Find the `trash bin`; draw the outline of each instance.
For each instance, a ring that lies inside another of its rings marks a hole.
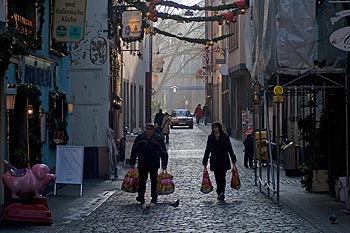
[[[286,176],[298,176],[299,174],[299,157],[298,148],[293,141],[287,144],[282,146],[281,147],[281,157],[282,157]]]

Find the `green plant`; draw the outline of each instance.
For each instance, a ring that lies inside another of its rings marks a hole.
[[[13,154],[14,155],[10,157],[10,163],[16,167],[16,168],[21,169],[26,168],[28,167],[28,163],[27,152],[26,148],[22,147],[18,147],[20,148],[16,148]]]

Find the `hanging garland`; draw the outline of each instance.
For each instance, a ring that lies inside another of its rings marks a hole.
[[[180,4],[172,1],[157,0],[153,0],[151,1],[147,1],[150,2],[150,6],[161,5],[174,8],[187,10],[206,11],[218,11],[234,9],[242,9],[247,8],[247,2],[244,0],[238,1],[234,3],[214,6],[207,6],[201,7],[197,5],[189,6]],[[145,4],[147,3],[142,2],[139,0],[125,0],[123,1],[133,6],[142,11],[141,8],[145,9],[149,7]]]
[[[206,45],[213,45],[213,43],[222,40],[231,36],[235,34],[233,33],[232,33],[218,37],[217,37],[210,39],[202,39],[185,37],[181,37],[159,29],[154,27],[150,27],[150,26],[151,25],[147,24],[149,28],[150,29],[146,30],[146,33],[153,34],[157,33],[165,36],[177,38],[177,39],[185,41],[192,43],[194,43]]]
[[[228,23],[235,23],[237,20],[237,14],[245,14],[245,9],[247,6],[246,0],[242,0],[231,4],[227,4],[216,6],[207,6],[201,7],[197,5],[192,6],[188,6],[177,3],[176,2],[160,0],[148,0],[148,3],[142,2],[139,0],[123,0],[128,4],[136,8],[151,21],[157,22],[158,18],[165,19],[171,19],[179,22],[183,22],[187,23],[192,22],[200,22],[217,21],[219,25],[222,25],[225,20]],[[211,45],[215,42],[222,40],[229,37],[234,34],[229,34],[209,39],[201,39],[185,37],[181,37],[168,32],[163,31],[155,27],[151,27],[147,22],[143,22],[143,28],[145,28],[145,32],[152,35],[156,33],[161,34],[165,36],[177,38],[177,39],[193,43],[197,43],[207,45]],[[156,11],[156,5],[160,5],[180,9],[188,10],[209,11],[216,11],[230,10],[227,12],[219,15],[215,15],[204,17],[185,17],[178,15],[173,15],[166,13]]]

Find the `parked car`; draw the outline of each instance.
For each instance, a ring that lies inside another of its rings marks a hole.
[[[170,127],[172,128],[175,126],[188,126],[191,130],[193,127],[193,117],[188,109],[175,109],[172,111],[171,118],[171,122]]]

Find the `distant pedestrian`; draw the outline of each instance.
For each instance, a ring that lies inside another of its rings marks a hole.
[[[210,111],[207,103],[206,102],[203,108],[203,113],[204,123],[206,126],[209,120],[210,115]]]
[[[214,122],[212,125],[212,132],[208,137],[205,151],[202,164],[206,168],[210,157],[210,170],[214,172],[217,188],[218,200],[224,201],[225,197],[226,177],[227,170],[231,170],[231,167],[230,158],[233,165],[236,163],[236,158],[228,135],[224,131],[223,133],[222,124],[218,122]]]
[[[170,124],[170,120],[171,120],[169,115],[166,111],[163,118],[163,121],[161,127],[163,138],[165,139],[165,143],[169,143]]]
[[[130,134],[129,133],[126,127],[123,131],[123,136],[120,140],[117,147],[118,148],[120,160],[118,161],[124,161],[125,159],[125,153],[126,139],[126,135]]]
[[[151,186],[151,197],[152,197],[150,205],[153,206],[157,203],[157,182],[158,170],[160,167],[160,159],[161,161],[162,169],[166,171],[168,160],[168,153],[167,153],[163,138],[159,137],[155,132],[155,126],[151,123],[147,123],[145,127],[145,131],[137,136],[133,144],[131,153],[130,164],[131,168],[135,168],[136,160],[138,158],[139,185],[138,191],[138,195],[136,200],[142,204],[146,203],[145,202],[145,198],[146,184],[148,177],[148,173],[150,174]]]
[[[164,115],[161,108],[160,110],[159,108],[159,112],[155,115],[154,124],[156,124],[160,127],[161,127],[163,120]]]
[[[200,121],[202,117],[202,111],[201,104],[198,104],[196,108],[195,109],[194,114],[196,118],[196,122],[199,126]]]
[[[248,134],[246,138],[243,142],[243,143],[245,147],[244,152],[244,165],[247,169],[248,167],[253,168],[253,163],[254,147],[254,143],[252,134]]]

